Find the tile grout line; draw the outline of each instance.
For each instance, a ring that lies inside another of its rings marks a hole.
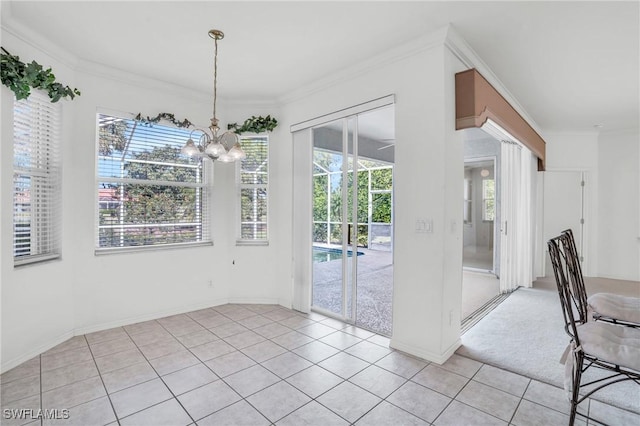
[[[270,385],[251,394],[246,397],[241,396],[243,395],[238,394],[243,400],[253,408],[261,415],[266,418],[266,417],[263,413],[250,403],[247,399],[248,398],[262,391],[279,383],[284,382],[303,394],[309,397],[309,395],[307,395],[301,390],[297,388],[286,380],[286,379],[276,375],[277,378],[278,376],[279,381]],[[280,421],[283,418],[291,414],[306,405],[313,401],[315,401],[333,413],[337,415],[341,418],[344,418],[337,413],[334,412],[334,411],[323,405],[318,401],[316,401],[317,398],[348,380],[343,378],[339,376],[342,380],[342,382],[337,384],[333,387],[322,393],[322,394],[315,398],[311,398],[311,400],[294,410],[290,413],[287,413],[286,415],[276,421]],[[256,365],[260,365],[260,366],[273,374],[275,374],[261,364],[264,362],[266,362],[279,356],[282,355],[282,354],[269,358],[261,362],[259,362],[246,354],[240,349],[227,342],[226,340],[222,339],[220,340],[222,340],[233,347],[238,351],[247,356],[255,362],[256,362]],[[261,336],[267,340],[264,341],[268,341],[277,345],[278,346],[282,347],[286,352],[285,353],[289,352],[297,356],[299,356],[292,351],[287,348],[283,347],[275,342],[274,342],[269,338],[263,336]],[[312,339],[312,342],[309,342],[305,344],[305,345],[314,342],[315,341],[320,341],[319,338],[315,338],[311,336],[301,333],[302,334]],[[303,327],[309,326],[315,323],[319,323],[321,322],[314,320],[310,320],[314,322],[311,324],[306,325],[297,329],[292,329],[292,331],[295,331],[299,333],[298,329],[301,328],[305,328]],[[334,356],[343,351],[330,345],[328,345],[337,350],[338,350],[338,353],[332,355],[318,362],[321,362],[333,356]],[[237,393],[239,393],[225,381],[223,377],[220,377],[220,381],[221,380],[228,386]],[[273,321],[288,328],[290,328],[290,327],[284,324],[283,324],[279,321]],[[317,365],[317,363],[312,363],[312,365],[300,371],[300,372],[312,367],[313,365]],[[342,330],[338,330],[334,329],[334,331],[329,334],[333,334],[336,332]],[[232,374],[231,375],[238,373],[238,372],[246,370],[247,369],[244,369],[239,371]],[[238,322],[229,317],[226,318],[229,318],[236,323],[238,323]],[[321,366],[318,365],[318,367],[322,368],[326,371],[328,371]],[[248,331],[251,331],[255,333],[252,328]],[[350,423],[349,421],[345,419],[346,423]],[[219,411],[227,407],[224,407],[217,411]],[[286,321],[286,319],[284,319],[280,321]],[[368,363],[372,366],[374,364]],[[256,315],[261,315],[262,317],[262,314],[258,314]],[[319,343],[327,344],[323,342]],[[254,345],[251,345],[247,347],[250,347]],[[329,371],[331,374],[335,374],[333,373]],[[215,413],[216,412],[209,414],[210,415]],[[259,342],[258,344],[262,343],[263,342]],[[323,336],[321,338],[325,337],[327,336]],[[205,364],[208,368],[209,366]],[[270,421],[268,418],[266,420]],[[305,346],[301,345],[300,347]],[[203,364],[205,363],[201,361]],[[252,367],[248,367],[246,368],[250,368]],[[271,422],[272,424],[275,422]],[[303,358],[304,360],[304,357],[300,357]],[[364,341],[364,339],[361,340]],[[269,317],[264,317],[267,318]],[[242,348],[245,349],[247,348]]]
[[[524,396],[531,385],[533,379],[529,379],[529,380],[522,395],[519,400],[515,410],[509,421],[509,424],[513,424],[512,423],[521,406],[523,401],[525,400]]]
[[[193,416],[186,409],[182,404],[175,394],[173,392],[166,384],[163,379],[163,382],[167,387],[174,397],[194,422],[195,423],[205,418],[222,410],[243,400],[253,408],[261,415],[266,418],[263,413],[258,410],[245,399],[247,398],[244,397],[225,381],[224,378],[215,373],[206,363],[207,362],[203,361],[188,348],[171,333],[163,324],[159,323],[161,327],[162,327],[173,337],[190,353],[203,365],[208,369],[221,381],[227,386],[241,398],[240,400],[221,408],[220,409],[208,414],[202,418],[198,419],[197,421],[193,419]],[[246,356],[248,356],[241,351],[241,350],[236,347],[232,345],[222,338],[218,338],[220,340],[232,347],[237,351],[242,353]],[[231,320],[234,324],[239,324],[237,321],[225,315],[221,312],[217,311],[220,315],[222,315]],[[208,385],[209,384],[205,384],[203,385],[195,388],[185,393],[187,393],[200,388]],[[186,315],[191,319],[197,323],[202,326],[198,321],[192,318],[187,314],[184,315]],[[243,371],[247,369],[252,367],[253,366],[237,371]],[[212,358],[213,359],[218,358],[225,355],[220,355],[220,356]],[[261,365],[260,363],[256,363],[256,365]],[[216,334],[208,329],[211,332],[215,335]],[[162,380],[162,376],[159,376],[161,379]],[[270,423],[271,423],[269,419],[267,419]],[[146,358],[144,354],[142,355]],[[255,362],[256,361],[252,359],[252,361],[254,361]],[[251,395],[247,395],[249,396],[253,395],[252,393]],[[261,314],[257,314],[255,315],[259,315]],[[181,370],[176,370],[179,371]]]
[[[107,389],[103,379],[102,374],[99,369],[97,363],[90,345],[86,336],[87,335],[82,335],[86,343],[89,350],[97,372],[100,379],[113,412],[115,418],[118,425],[121,425],[116,411],[112,401],[111,400],[110,395]],[[91,401],[86,401],[89,402]]]
[[[161,404],[174,398],[191,420],[194,425],[196,422],[192,415],[186,409],[170,387],[167,384],[163,378],[152,364],[148,358],[133,339],[127,330],[123,328],[124,331],[134,344],[136,348],[142,355],[148,364],[153,370],[166,388],[172,396],[172,398],[158,402],[147,407],[145,407],[140,410],[123,417],[123,419],[134,415],[148,409]],[[154,320],[177,341],[184,347],[184,345],[163,325],[158,320]],[[124,389],[128,389],[135,386],[155,380],[156,378],[130,386],[130,387]],[[120,418],[116,415],[119,423]],[[121,392],[123,389],[113,393]]]

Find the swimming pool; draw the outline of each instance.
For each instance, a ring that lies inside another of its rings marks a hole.
[[[343,253],[342,249],[331,248],[319,247],[313,247],[313,263],[326,262],[334,260],[338,260],[342,258]],[[353,251],[348,249],[347,254],[348,258],[353,256]],[[357,257],[365,254],[362,252],[357,252]]]

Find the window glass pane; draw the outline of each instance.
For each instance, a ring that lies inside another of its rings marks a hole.
[[[493,221],[495,217],[495,180],[491,179],[485,179],[482,181],[483,195],[483,220],[489,221]]]
[[[392,190],[392,178],[393,174],[391,166],[388,168],[380,169],[376,169],[371,171],[371,190]]]
[[[368,223],[368,210],[369,198],[368,200],[369,192],[369,171],[362,171],[358,173],[358,181],[357,198],[358,204],[357,208],[358,212],[357,215],[357,219],[359,223]]]
[[[161,244],[170,244],[191,242],[196,240],[201,233],[201,227],[198,225],[174,225],[170,224],[165,226],[155,225],[147,225],[124,227],[104,227],[99,229],[99,241],[101,247],[121,247],[144,246],[151,246]]]
[[[147,125],[131,119],[126,119],[99,114],[98,165],[98,220],[99,234],[97,244],[99,248],[139,246],[193,242],[208,240],[206,205],[204,186],[203,158],[185,156],[180,150],[189,136],[189,130],[159,124]]]
[[[329,178],[325,173],[324,175],[317,175],[313,177],[313,183],[314,187],[313,196],[313,217],[314,221],[327,221],[328,190],[327,185]]]
[[[60,159],[59,152],[60,104],[51,103],[46,94],[37,90],[32,92],[29,98],[14,102],[13,108],[13,253],[16,265],[58,257],[60,253],[60,209],[61,203],[60,188]]]
[[[333,244],[342,244],[342,224],[340,223],[330,223],[329,227],[330,231],[330,243]]]
[[[338,172],[342,171],[342,153],[333,153],[315,149],[314,152],[314,165],[321,171],[334,172]]]
[[[246,154],[246,158],[242,160],[241,169],[241,183],[246,184],[267,184],[268,180],[268,141],[266,137],[242,139],[241,144],[242,148]]]
[[[358,233],[357,242],[358,246],[363,247],[368,247],[368,225],[358,225]]]
[[[267,193],[266,189],[251,188],[253,189],[241,189],[241,206],[242,210],[241,217],[243,223],[248,222],[266,222],[267,214]]]
[[[240,142],[246,156],[239,164],[239,192],[240,215],[239,226],[239,238],[243,240],[267,240],[268,190],[268,136],[257,136],[255,137],[242,138]]]
[[[122,217],[125,224],[156,223],[162,224],[192,222],[198,220],[201,189],[158,185],[143,185],[127,184],[118,188],[117,194],[122,194],[124,208]]]
[[[247,240],[267,240],[267,223],[243,223],[241,226],[242,231],[241,238]]]
[[[342,173],[335,173],[330,175],[330,221],[342,221]]]
[[[326,243],[329,241],[327,240],[328,224],[326,223],[314,223],[313,236],[313,241],[315,242],[322,243]]]
[[[391,223],[391,193],[373,193],[372,196],[372,223]]]

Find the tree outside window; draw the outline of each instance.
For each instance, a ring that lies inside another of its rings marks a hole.
[[[495,221],[495,179],[483,179],[482,183],[483,197],[483,221]]]

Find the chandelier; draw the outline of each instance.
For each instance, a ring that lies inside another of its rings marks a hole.
[[[224,39],[224,33],[219,30],[213,29],[208,32],[209,36],[213,39],[215,48],[214,53],[213,108],[213,116],[208,131],[203,129],[197,128],[190,132],[189,138],[181,150],[182,153],[189,156],[208,158],[213,161],[217,160],[223,162],[232,162],[243,159],[247,156],[241,148],[238,137],[233,131],[228,131],[218,135],[220,129],[218,125],[219,121],[216,117],[217,83],[217,62],[218,40]],[[200,132],[202,133],[198,140],[197,145],[192,138],[194,132]]]

